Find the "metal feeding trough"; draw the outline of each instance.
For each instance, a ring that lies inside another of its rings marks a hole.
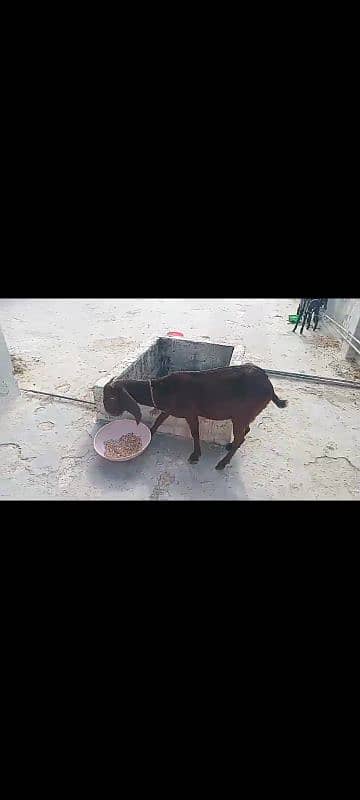
[[[139,379],[143,380],[163,377],[173,372],[191,370],[201,370],[212,369],[229,366],[235,348],[229,345],[178,338],[168,337],[153,338],[145,347],[134,351],[108,375],[97,382],[93,389],[97,415],[97,420],[114,420],[105,410],[103,404],[103,393],[104,387],[112,378],[117,377],[124,379]],[[212,421],[200,417],[200,440],[223,445],[232,441],[232,424],[230,420],[222,421]],[[158,433],[165,433],[192,439],[186,420],[174,418],[170,416],[162,425]],[[156,417],[151,413],[152,409],[141,405],[142,421],[150,427],[154,424]],[[132,419],[131,415],[126,412],[121,417]]]

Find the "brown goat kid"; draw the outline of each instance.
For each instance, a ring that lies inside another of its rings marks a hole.
[[[272,400],[280,408],[284,408],[288,403],[278,398],[269,379],[264,370],[251,364],[245,364],[204,371],[188,371],[173,373],[165,377],[151,380],[129,380],[113,379],[104,387],[104,408],[111,416],[119,416],[126,410],[133,414],[138,424],[141,420],[141,411],[138,404],[153,407],[161,411],[151,430],[152,436],[169,415],[186,419],[194,441],[194,450],[189,459],[190,463],[196,463],[201,455],[199,436],[199,416],[213,420],[232,420],[234,439],[232,444],[227,445],[228,453],[217,465],[216,469],[221,470],[228,464],[250,431],[250,424]]]

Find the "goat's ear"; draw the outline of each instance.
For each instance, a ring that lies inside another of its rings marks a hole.
[[[142,417],[141,410],[139,406],[130,394],[123,388],[123,400],[125,408],[128,411],[134,416],[138,425],[140,422]]]

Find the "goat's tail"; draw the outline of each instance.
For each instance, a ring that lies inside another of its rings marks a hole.
[[[276,405],[277,407],[281,408],[285,408],[288,404],[289,403],[285,400],[282,400],[278,397],[273,388],[273,395],[272,400]]]

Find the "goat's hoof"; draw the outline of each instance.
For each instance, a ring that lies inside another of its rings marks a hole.
[[[220,462],[216,465],[215,469],[219,471],[223,470],[225,468],[226,464],[222,462]]]
[[[193,464],[198,462],[199,460],[199,456],[193,453],[194,454],[191,454],[188,460],[189,462]]]

